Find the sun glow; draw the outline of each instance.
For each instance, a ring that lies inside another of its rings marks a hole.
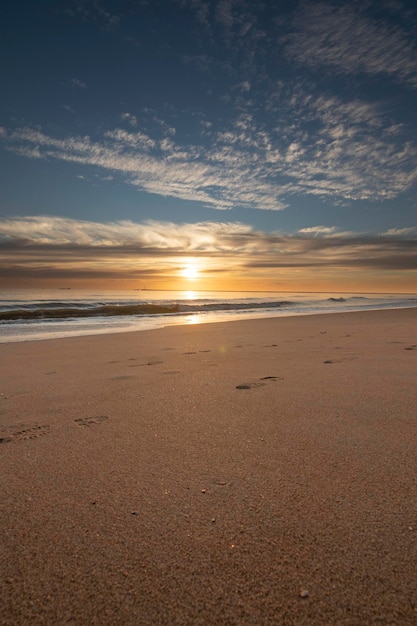
[[[181,276],[189,280],[194,280],[198,278],[199,278],[199,269],[195,262],[191,261],[190,260],[180,272]]]

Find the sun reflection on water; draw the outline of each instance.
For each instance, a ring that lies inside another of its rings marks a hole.
[[[198,324],[202,321],[201,320],[199,316],[195,314],[187,316],[187,324],[193,325]]]

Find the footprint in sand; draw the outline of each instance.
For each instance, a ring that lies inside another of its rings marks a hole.
[[[257,382],[254,382],[250,383],[243,383],[236,386],[236,389],[250,389],[262,386],[266,385],[264,384],[266,383]]]
[[[96,416],[84,418],[79,418],[74,420],[78,425],[82,426],[86,426],[88,427],[95,424],[99,424],[107,420],[109,416]]]
[[[355,356],[353,357],[347,357],[340,359],[332,359],[334,360],[328,359],[322,362],[325,364],[333,364],[340,363],[344,361],[350,361],[358,359],[359,358]]]
[[[243,390],[251,389],[263,386],[267,383],[261,381],[271,380],[275,381],[276,380],[284,380],[283,377],[270,376],[266,376],[259,379],[261,382],[256,381],[256,382],[243,383],[236,386],[236,389],[245,389]]]
[[[164,363],[162,362],[164,361],[156,360],[152,360],[145,363],[136,364],[132,365],[129,365],[129,367],[139,367],[150,366],[160,364]]]
[[[267,379],[274,380],[284,380],[284,378],[283,377],[271,376],[267,376],[263,377],[259,380],[269,380]]]
[[[45,435],[50,431],[50,425],[44,425],[28,426],[22,425],[18,428],[10,429],[4,429],[0,434],[0,444],[20,441],[34,439],[36,439]]]

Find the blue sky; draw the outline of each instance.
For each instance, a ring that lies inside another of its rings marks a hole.
[[[417,291],[417,106],[417,12],[412,3],[399,0],[347,2],[223,0],[72,0],[32,2],[17,0],[3,9],[0,38],[2,51],[0,121],[0,279],[6,284],[40,284],[44,281],[117,281],[128,287],[141,280],[154,287],[176,286],[188,263],[199,267],[199,287],[224,286],[295,289],[355,288]]]

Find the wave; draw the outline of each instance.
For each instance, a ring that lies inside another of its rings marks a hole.
[[[144,315],[178,313],[178,305],[140,304],[138,305],[111,305],[91,306],[87,308],[82,308],[76,307],[72,308],[44,306],[40,308],[23,308],[4,311],[0,311],[0,321],[34,320],[45,319],[87,318],[96,317]]]
[[[182,303],[178,304],[179,312],[190,312],[217,311],[251,310],[260,309],[271,309],[280,308],[286,306],[294,305],[294,302],[286,301],[268,301],[266,302],[221,302],[202,304],[198,304],[194,303],[190,304]]]
[[[106,300],[101,293],[97,298],[76,299],[72,298],[66,300],[62,298],[53,299],[20,301],[12,299],[4,299],[0,304],[0,323],[20,324],[33,322],[44,323],[62,320],[71,323],[83,318],[88,318],[91,322],[100,324],[106,318],[106,324],[111,323],[111,317],[121,320],[131,318],[142,319],[160,316],[184,316],[195,314],[205,317],[209,314],[224,313],[239,316],[252,313],[273,314],[292,314],[354,310],[406,307],[416,306],[417,300],[414,295],[390,295],[386,297],[344,296],[333,296],[325,298],[309,298],[279,299],[264,297],[227,298],[229,297],[188,299],[174,298],[153,300],[113,299]]]
[[[155,303],[104,304],[100,303],[82,303],[67,305],[61,302],[46,302],[18,308],[14,307],[4,308],[0,312],[0,321],[4,322],[57,319],[109,317],[118,316],[144,316],[178,314],[187,314],[212,311],[244,311],[264,309],[275,309],[294,304],[288,301],[258,302],[238,302],[222,301],[201,303],[195,301],[190,303],[185,302]]]

